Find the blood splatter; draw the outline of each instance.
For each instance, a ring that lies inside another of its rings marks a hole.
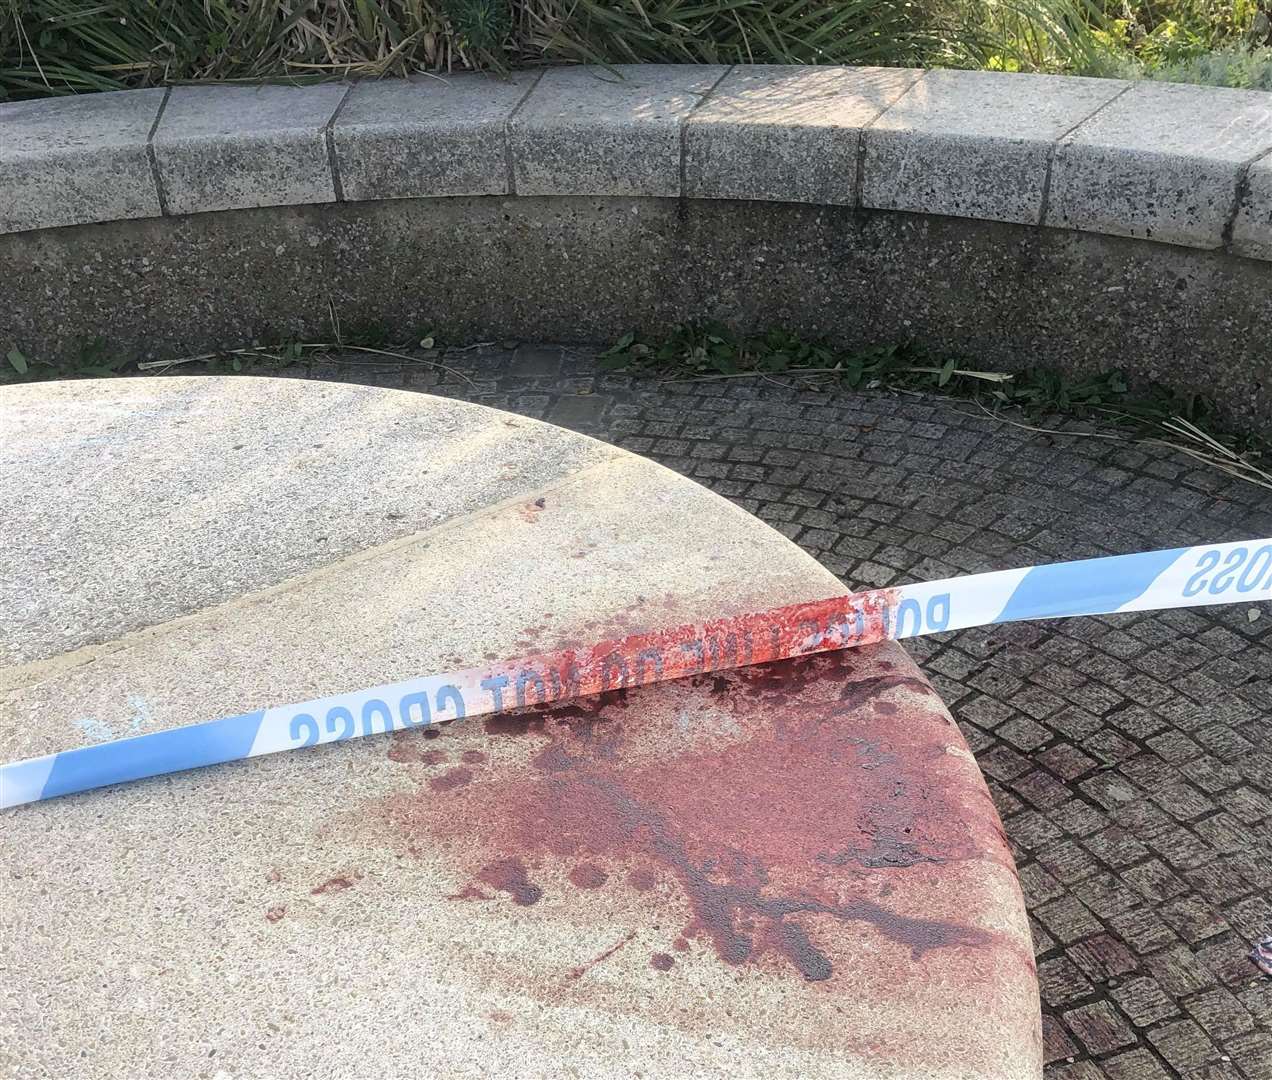
[[[469,750],[462,754],[461,760],[468,764],[482,764],[486,763],[488,759],[487,754],[481,751]]]
[[[472,770],[462,765],[449,769],[439,776],[430,778],[427,783],[431,790],[438,792],[450,791],[470,783],[474,776]]]
[[[647,868],[642,867],[632,870],[628,877],[628,883],[634,889],[640,892],[647,892],[653,889],[656,883],[656,878],[652,871]]]
[[[764,964],[817,983],[834,980],[836,950],[863,932],[899,948],[915,961],[936,950],[980,950],[1014,942],[962,920],[975,917],[937,868],[965,861],[1013,868],[987,791],[927,682],[901,668],[886,671],[861,656],[842,651],[701,676],[689,687],[646,687],[620,698],[587,699],[486,718],[485,739],[492,748],[508,737],[530,741],[521,771],[484,773],[440,802],[429,794],[392,796],[380,804],[384,818],[411,842],[421,835],[481,862],[468,873],[523,906],[536,904],[547,890],[595,888],[579,868],[591,866],[680,922],[679,940],[701,939],[729,966]],[[668,702],[712,700],[711,715],[728,721],[725,733],[695,733],[696,720]],[[898,873],[906,875],[894,898],[883,891]],[[875,705],[892,705],[886,726],[878,720]],[[526,864],[534,864],[538,883],[531,883]]]
[[[269,922],[274,923],[282,919],[286,913],[286,907],[283,905],[277,905],[269,908],[266,912],[265,917]]]
[[[593,889],[598,888],[607,882],[608,876],[605,872],[593,864],[585,863],[572,869],[568,875],[570,882],[580,889]]]
[[[530,906],[539,901],[543,894],[542,889],[537,885],[529,881],[527,870],[519,858],[512,857],[498,860],[484,867],[478,876],[481,881],[499,891],[508,893],[517,905]]]
[[[570,978],[576,980],[582,977],[585,973],[598,964],[606,960],[620,950],[635,937],[635,930],[629,932],[615,944],[584,964],[572,968],[569,973]]]
[[[361,872],[355,871],[350,874],[333,877],[325,881],[311,890],[311,895],[319,895],[342,891],[352,887],[362,878]]]
[[[420,744],[423,739],[438,738],[438,732],[430,727],[422,732],[406,730],[394,732],[390,739],[386,756],[392,761],[403,764],[420,763],[431,766],[448,761],[448,753],[439,749],[424,750]]]
[[[650,964],[654,969],[665,972],[671,970],[674,964],[674,958],[666,953],[658,952],[651,955],[650,960]]]

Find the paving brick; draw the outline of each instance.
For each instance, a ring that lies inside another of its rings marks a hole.
[[[1161,1026],[1148,1032],[1146,1037],[1171,1067],[1180,1072],[1195,1068],[1217,1060],[1220,1056],[1219,1052],[1202,1028],[1191,1020],[1183,1020]]]
[[[1177,998],[1214,984],[1216,976],[1208,967],[1199,961],[1190,946],[1179,945],[1145,957],[1143,964],[1166,991]]]
[[[1036,916],[1046,929],[1061,942],[1068,944],[1101,932],[1103,928],[1091,913],[1076,897],[1067,896],[1058,900],[1047,903],[1037,909]]]
[[[1035,770],[1010,782],[1011,789],[1032,805],[1041,809],[1049,809],[1060,805],[1069,799],[1069,790],[1049,773],[1042,770]]]
[[[1240,1062],[1241,1068],[1249,1080],[1272,1080],[1272,1032],[1265,1029],[1238,1036],[1225,1043],[1225,1050],[1232,1060]]]
[[[1179,1015],[1180,1011],[1178,1004],[1161,987],[1155,980],[1149,977],[1142,977],[1126,982],[1110,991],[1110,996],[1135,1026],[1145,1028],[1160,1020]]]
[[[1145,1048],[1139,1048],[1116,1055],[1102,1062],[1102,1066],[1109,1080],[1171,1080],[1171,1075],[1163,1066],[1159,1059]]]
[[[1137,1038],[1124,1017],[1109,1002],[1098,1002],[1073,1009],[1063,1014],[1064,1023],[1088,1052],[1092,1054],[1104,1054],[1125,1047],[1135,1045]]]
[[[1252,1030],[1255,1025],[1254,1018],[1234,995],[1222,987],[1214,987],[1186,1000],[1183,1005],[1187,1011],[1208,1034],[1212,1038],[1220,1042],[1226,1042],[1236,1035]]]
[[[1165,864],[1157,859],[1152,859],[1147,862],[1123,872],[1122,877],[1145,898],[1151,901],[1162,901],[1187,891],[1187,885]]]
[[[1053,1016],[1044,1014],[1042,1018],[1043,1046],[1044,1063],[1050,1063],[1078,1055],[1078,1047],[1065,1030],[1059,1020]]]
[[[1052,845],[1038,852],[1037,857],[1039,863],[1056,878],[1067,885],[1071,885],[1091,876],[1099,871],[1099,867],[1089,854],[1077,843],[1068,841]]]
[[[1051,771],[1065,781],[1070,781],[1084,775],[1097,766],[1097,761],[1067,741],[1048,748],[1037,755],[1037,759]]]
[[[1120,869],[1145,860],[1149,855],[1149,850],[1124,829],[1116,826],[1086,838],[1083,842],[1085,848],[1102,861],[1115,869]]]
[[[1141,961],[1119,939],[1106,933],[1079,942],[1069,947],[1066,954],[1083,972],[1093,982],[1109,982],[1136,970]]]

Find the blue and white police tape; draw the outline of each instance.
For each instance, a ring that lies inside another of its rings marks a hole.
[[[949,630],[1017,621],[1272,600],[1272,538],[1060,563],[877,590],[598,642],[588,647],[511,660],[242,714],[0,765],[0,807],[8,807],[131,780],[366,735],[524,707],[756,663]]]

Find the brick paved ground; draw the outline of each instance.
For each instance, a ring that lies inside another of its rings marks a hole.
[[[959,632],[908,643],[954,712],[989,781],[1014,848],[1033,923],[1043,1004],[1049,1080],[1145,1080],[1171,1076],[1272,1080],[1272,984],[1245,959],[1251,940],[1272,930],[1272,604],[1252,623],[1246,606],[1037,623]],[[444,361],[473,380],[418,367],[315,364],[309,374],[453,395],[552,421],[652,457],[738,502],[796,541],[851,585],[872,586],[1094,555],[1272,535],[1272,493],[1164,453],[1097,439],[1031,434],[936,397],[808,391],[754,379],[672,384],[597,374],[588,351],[524,346],[448,353]]]

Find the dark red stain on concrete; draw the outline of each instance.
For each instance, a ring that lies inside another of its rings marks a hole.
[[[545,886],[588,888],[565,869],[585,863],[625,877],[632,891],[647,893],[661,882],[674,887],[653,903],[674,902],[689,914],[679,937],[703,940],[728,965],[752,964],[770,956],[811,982],[831,980],[835,968],[817,933],[828,921],[862,929],[904,948],[912,960],[939,964],[934,951],[988,949],[997,939],[986,931],[965,924],[940,875],[923,869],[968,859],[1011,865],[992,803],[971,762],[954,754],[940,703],[925,681],[840,652],[699,677],[698,685],[717,699],[716,715],[731,715],[736,734],[664,755],[625,751],[627,720],[616,699],[588,699],[488,718],[484,726],[492,750],[505,738],[532,739],[531,771],[502,776],[491,769],[492,784],[469,785],[442,804],[432,797],[395,796],[384,804],[388,821],[410,837],[456,838],[490,854],[476,878],[528,907],[543,897],[543,887],[528,880],[527,863],[541,868]],[[908,911],[951,913],[955,917],[916,917],[889,908],[883,888],[897,872]],[[630,724],[648,742],[647,720],[638,709]],[[882,698],[895,709],[884,721],[874,707]]]
[[[319,895],[342,891],[354,886],[362,876],[360,872],[355,871],[350,874],[333,877],[325,881],[311,890],[311,895]]]
[[[448,895],[448,899],[455,900],[489,900],[493,898],[490,895],[472,885],[468,885],[458,893]]]
[[[286,907],[283,905],[277,905],[269,908],[266,912],[265,917],[269,922],[274,923],[282,919],[286,913]]]
[[[645,867],[641,867],[631,871],[628,877],[628,884],[635,890],[639,892],[647,892],[653,889],[656,883],[656,878],[652,871]]]
[[[651,954],[650,961],[650,966],[657,970],[665,972],[671,970],[674,964],[674,958],[667,953],[659,952]]]
[[[585,863],[573,868],[568,875],[570,882],[580,889],[592,889],[599,888],[607,882],[608,876],[605,872],[593,864]]]
[[[424,740],[437,738],[440,734],[435,728],[427,728],[422,731],[412,730],[405,730],[394,732],[390,739],[387,757],[394,762],[403,764],[418,763],[428,765],[436,765],[448,760],[448,753],[439,749],[424,749],[422,745]]]
[[[584,964],[572,968],[569,973],[569,977],[573,980],[577,980],[598,964],[606,960],[621,949],[635,937],[635,931],[630,931],[615,944]]]
[[[527,869],[519,858],[511,857],[498,860],[485,866],[478,875],[479,880],[499,891],[508,893],[517,905],[530,906],[539,901],[543,894],[542,889],[537,885],[529,881]]]
[[[449,769],[439,776],[428,779],[428,785],[431,790],[438,792],[450,791],[463,786],[471,782],[474,776],[473,770],[463,766],[459,766]]]
[[[468,764],[482,764],[486,763],[488,759],[487,754],[481,751],[470,750],[464,752],[461,757],[462,761]]]

